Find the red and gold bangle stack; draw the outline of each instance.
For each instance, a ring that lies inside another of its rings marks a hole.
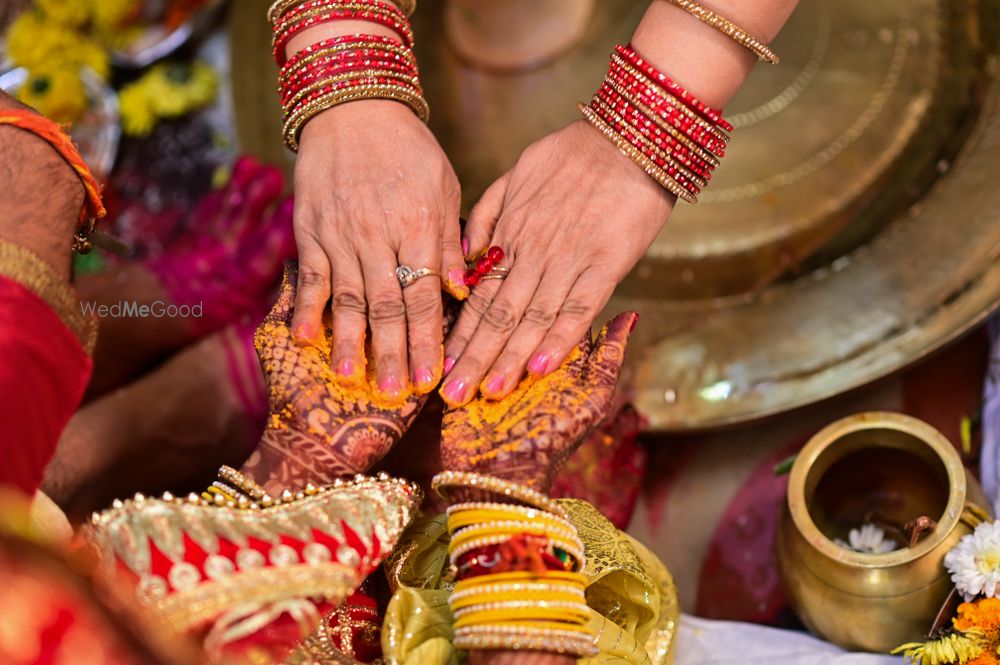
[[[585,598],[586,585],[584,548],[575,528],[558,506],[532,490],[509,482],[477,474],[445,472],[435,478],[433,484],[438,489],[458,486],[481,489],[528,504],[489,502],[468,502],[451,505],[448,510],[449,554],[456,580],[450,603],[455,619],[455,647],[461,649],[496,649],[535,650],[583,656],[595,655],[594,636],[589,624],[591,613]]]
[[[419,80],[419,74],[413,52],[413,35],[406,15],[394,4],[377,0],[278,0],[268,13],[274,26],[274,57],[281,67],[278,83],[285,119],[283,138],[290,149],[296,150],[302,126],[318,113],[339,104],[362,99],[389,99],[406,103],[425,123],[430,113]],[[295,36],[316,25],[338,20],[365,20],[391,28],[401,41],[377,35],[355,34],[322,40],[286,58],[286,47]]]
[[[690,203],[695,203],[702,188],[706,186],[725,151],[732,125],[722,118],[722,112],[699,101],[681,86],[648,63],[630,46],[618,45],[612,54],[608,72],[601,87],[588,105],[577,105],[584,117],[668,191]]]

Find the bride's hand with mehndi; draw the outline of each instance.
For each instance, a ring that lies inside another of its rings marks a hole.
[[[508,396],[496,401],[481,396],[462,407],[446,410],[443,421],[441,449],[443,468],[449,471],[469,471],[501,478],[548,493],[554,477],[563,463],[576,449],[589,431],[603,420],[610,411],[629,336],[638,318],[636,314],[631,312],[618,315],[605,325],[594,341],[589,330],[570,352],[566,361],[546,376],[536,379],[525,379]]]
[[[241,470],[270,491],[278,494],[283,488],[303,486],[308,482],[321,485],[340,477],[366,472],[397,443],[416,415],[425,398],[409,390],[390,400],[375,388],[375,376],[362,365],[347,382],[335,376],[330,363],[332,340],[328,324],[323,324],[317,339],[310,345],[296,344],[291,331],[295,309],[297,266],[288,264],[278,300],[256,332],[255,345],[264,371],[270,407],[270,415],[259,445]]]

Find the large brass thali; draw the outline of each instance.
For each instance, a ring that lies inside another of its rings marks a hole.
[[[1000,298],[1000,106],[996,47],[1000,2],[940,0],[803,0],[773,46],[783,59],[778,67],[759,66],[726,112],[738,125],[727,157],[698,206],[680,205],[645,257],[618,290],[606,313],[635,308],[642,317],[629,357],[636,401],[655,431],[702,429],[753,420],[832,396],[889,374],[947,343],[985,317]],[[455,164],[467,209],[490,181],[511,166],[527,143],[576,118],[575,102],[587,99],[601,79],[611,45],[627,38],[647,2],[601,0],[583,42],[550,66],[519,74],[493,74],[472,69],[455,59],[441,35],[440,2],[421,0],[415,27],[423,76],[432,108],[431,125]],[[234,92],[241,140],[247,150],[282,160],[277,117],[262,8],[267,2],[235,2],[232,26]]]

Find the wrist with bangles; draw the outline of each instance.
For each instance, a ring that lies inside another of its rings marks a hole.
[[[318,114],[339,104],[368,99],[386,99],[404,103],[425,123],[429,117],[429,108],[423,94],[413,49],[413,33],[407,17],[415,3],[411,1],[394,3],[382,0],[276,0],[267,14],[274,28],[273,45],[274,58],[279,66],[278,89],[284,115],[283,139],[288,148],[296,152],[302,127]],[[373,34],[347,35],[321,40],[289,56],[286,51],[293,38],[315,27],[332,22],[361,20],[390,29],[399,40]]]
[[[578,108],[587,121],[666,190],[686,202],[696,203],[698,195],[707,184],[725,151],[733,126],[722,117],[722,111],[700,101],[682,86],[643,58],[632,45],[618,45],[612,54],[604,82],[588,104],[578,104]],[[768,47],[737,25],[691,0],[665,0],[718,31],[750,51],[763,61],[775,64],[780,60]]]
[[[454,502],[448,509],[449,553],[455,585],[449,602],[454,615],[455,647],[469,650],[528,650],[583,657],[595,655],[594,634],[589,625],[591,612],[586,602],[586,563],[583,543],[562,507],[544,494],[526,486],[474,472],[446,472],[436,475],[431,484],[446,500],[451,493],[467,491],[492,496],[497,500]]]

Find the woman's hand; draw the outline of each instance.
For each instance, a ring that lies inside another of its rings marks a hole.
[[[502,265],[510,270],[505,280],[485,280],[475,287],[445,345],[446,368],[454,362],[441,394],[452,405],[465,403],[475,395],[477,385],[487,397],[498,398],[511,393],[526,370],[533,376],[543,376],[557,369],[590,326],[617,286],[648,248],[669,215],[674,201],[658,184],[589,124],[580,120],[528,146],[512,170],[492,185],[473,210],[465,233],[472,253],[497,244],[507,253]]]
[[[571,351],[566,361],[542,378],[522,383],[506,397],[498,401],[477,398],[465,406],[445,412],[442,429],[442,459],[445,470],[477,472],[509,480],[547,492],[560,466],[579,445],[589,431],[609,414],[628,339],[638,317],[634,312],[615,316],[592,343],[589,329]]]
[[[255,334],[255,345],[264,371],[270,406],[270,417],[259,445],[242,470],[271,492],[303,485],[307,482],[322,484],[340,477],[366,472],[397,443],[416,415],[425,398],[411,392],[401,393],[395,401],[389,401],[376,390],[372,376],[361,375],[353,386],[348,387],[335,380],[330,363],[331,348],[336,346],[329,334],[329,327],[324,324],[312,345],[299,345],[293,338],[291,325],[296,297],[297,270],[291,263],[286,269],[278,300]]]
[[[461,279],[465,267],[459,237],[460,190],[454,171],[430,130],[404,105],[390,100],[366,100],[334,106],[309,121],[302,133],[295,177],[295,232],[299,255],[299,273],[293,328],[296,340],[314,340],[322,337],[321,318],[332,298],[333,332],[332,366],[338,377],[349,380],[365,371],[364,344],[368,325],[371,330],[371,343],[378,389],[389,398],[404,393],[411,381],[420,393],[428,393],[439,382],[442,371],[442,313],[441,280],[424,276],[403,291],[394,273],[398,265],[439,270],[447,289],[459,299],[469,295]]]

